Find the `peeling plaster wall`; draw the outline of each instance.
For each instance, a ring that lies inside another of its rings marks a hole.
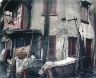
[[[81,23],[80,12],[81,12],[80,5],[80,1],[82,0],[57,0],[57,16],[50,16],[50,35],[56,35],[56,58],[57,60],[61,60],[62,58],[62,54],[64,59],[65,58],[68,57],[68,37],[78,37],[78,33],[76,27],[75,22],[74,20],[70,21],[66,21],[72,19],[74,19],[74,17],[77,18],[77,22],[76,22],[80,32],[83,38],[83,35],[85,39],[87,38],[92,39],[94,38],[94,34],[93,29],[90,23],[90,22],[89,20],[89,24],[87,24]],[[33,4],[32,7],[33,5],[32,12],[31,27],[31,29],[37,29],[41,30],[44,35],[44,16],[42,16],[43,10],[43,0],[34,0]],[[66,18],[68,20],[63,21],[60,19],[63,18],[64,18],[65,16]],[[64,44],[64,49],[63,46],[63,42]],[[84,32],[81,31],[83,30]]]
[[[31,15],[32,13],[31,18],[32,18],[31,21],[31,29],[38,29],[42,31],[43,34],[44,30],[44,16],[42,16],[43,10],[43,0],[34,0],[33,3],[32,8],[33,6],[32,11]]]

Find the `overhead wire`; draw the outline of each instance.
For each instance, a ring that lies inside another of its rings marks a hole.
[[[8,1],[5,5],[2,10],[4,10],[7,5],[8,4],[10,0],[8,0]]]

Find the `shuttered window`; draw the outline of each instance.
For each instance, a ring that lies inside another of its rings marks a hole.
[[[88,8],[86,6],[82,6],[81,11],[81,21],[87,23],[88,21]]]
[[[91,3],[89,1],[83,0],[81,2],[81,22],[88,24],[89,24],[88,20],[89,14],[89,8],[91,5]]]

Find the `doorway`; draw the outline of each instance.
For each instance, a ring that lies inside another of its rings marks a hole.
[[[89,69],[91,65],[91,45],[92,39],[86,39],[86,58],[87,62],[86,65],[88,66],[85,66]]]

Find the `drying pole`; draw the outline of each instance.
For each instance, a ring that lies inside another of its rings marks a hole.
[[[49,43],[49,33],[50,19],[50,0],[45,0],[45,11],[44,9],[45,13],[43,14],[45,14],[44,27],[44,34],[43,47],[43,64],[47,63],[46,62],[47,55],[48,51]],[[44,74],[44,78],[46,78],[46,74]]]

